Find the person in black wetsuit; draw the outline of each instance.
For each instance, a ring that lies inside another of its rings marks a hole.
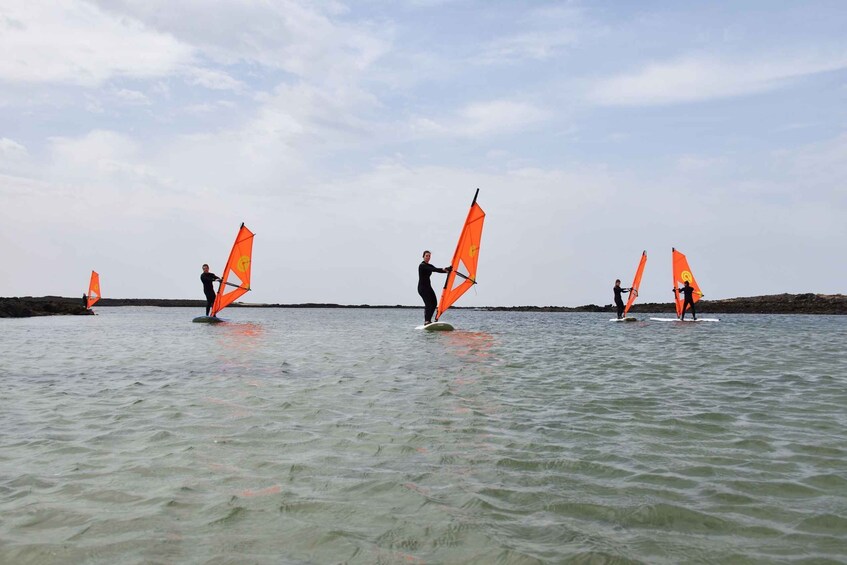
[[[680,318],[680,320],[684,320],[686,309],[686,307],[690,307],[693,319],[696,320],[696,314],[694,304],[693,295],[695,291],[694,287],[690,286],[689,281],[684,281],[684,286],[674,290],[674,293],[679,292],[684,294],[684,301]]]
[[[213,273],[209,272],[209,267],[207,263],[202,266],[203,272],[200,276],[200,279],[203,284],[203,289],[207,300],[206,307],[206,316],[209,316],[210,311],[216,297],[216,294],[212,284],[216,281],[221,280],[218,276]]]
[[[614,301],[617,307],[617,318],[620,319],[623,317],[623,313],[625,306],[622,300],[622,293],[626,293],[631,291],[631,288],[621,288],[620,286],[621,280],[617,279],[613,288],[614,296]]]
[[[88,298],[86,294],[83,294],[82,297],[82,301],[83,305],[86,310],[88,309]]]
[[[427,250],[423,254],[423,260],[420,264],[418,269],[419,273],[418,292],[425,304],[425,320],[424,325],[432,323],[432,317],[437,307],[437,298],[431,286],[430,279],[432,272],[445,273],[449,273],[452,269],[451,265],[442,269],[430,265],[431,252]]]

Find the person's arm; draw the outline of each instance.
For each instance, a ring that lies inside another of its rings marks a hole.
[[[430,272],[445,273],[450,272],[452,269],[451,265],[445,268],[438,268],[428,263],[422,263],[421,266],[426,270]]]

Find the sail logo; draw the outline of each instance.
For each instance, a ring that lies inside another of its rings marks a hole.
[[[471,245],[469,249],[469,255],[470,257],[474,257],[477,253],[479,249],[478,245],[472,244]]]
[[[241,256],[237,262],[237,266],[238,270],[242,272],[246,272],[249,267],[251,260],[249,256]]]
[[[690,271],[685,270],[681,272],[680,279],[684,282],[688,282],[689,284],[693,283],[693,276]]]

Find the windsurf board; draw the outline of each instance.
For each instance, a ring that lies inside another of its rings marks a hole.
[[[430,331],[451,331],[455,329],[451,324],[444,322],[435,322],[432,323],[416,327],[416,329]]]
[[[192,322],[197,323],[204,323],[215,324],[227,321],[215,316],[201,316],[193,319]]]

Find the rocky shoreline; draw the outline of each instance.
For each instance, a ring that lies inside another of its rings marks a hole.
[[[801,314],[827,315],[847,315],[847,295],[837,294],[830,295],[809,293],[799,294],[788,294],[783,294],[715,300],[702,300],[697,303],[696,309],[698,314]],[[489,307],[484,309],[495,311],[562,312],[599,312],[616,313],[616,307],[611,304],[600,306],[591,304],[577,307],[563,307],[551,306]],[[635,303],[631,309],[631,313],[675,313],[674,303]]]
[[[737,298],[721,300],[702,300],[697,304],[698,314],[796,314],[847,315],[847,295],[837,294],[831,295],[806,293],[802,294],[784,294]],[[0,298],[0,318],[12,318],[57,315],[92,315],[94,311],[85,309],[80,298],[70,298],[54,296],[39,297],[24,297]],[[204,308],[204,300],[172,299],[115,299],[103,298],[94,307],[140,306]],[[546,306],[490,307],[475,307],[470,309],[489,311],[557,312],[615,312],[615,307],[610,304],[602,306],[590,304],[576,307]],[[328,308],[421,309],[419,305],[345,305],[329,303],[282,304],[259,304],[235,303],[229,307],[252,308]],[[673,303],[636,303],[630,311],[634,313],[671,313],[675,312]]]
[[[71,299],[60,297],[14,297],[10,298],[0,298],[0,318],[16,318],[61,315],[93,315],[94,311],[86,309],[82,302],[81,298]]]

